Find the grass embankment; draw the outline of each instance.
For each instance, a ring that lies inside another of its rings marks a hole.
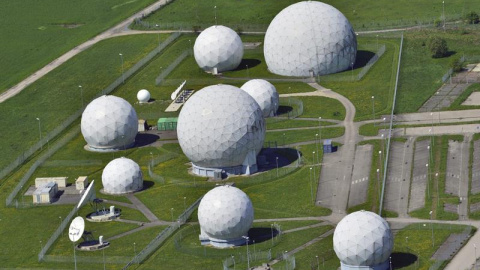
[[[439,30],[422,30],[405,32],[405,37],[402,55],[402,61],[398,92],[395,110],[396,113],[416,112],[429,97],[435,94],[442,84],[442,76],[449,70],[451,59],[457,57],[464,55],[478,55],[478,50],[476,49],[480,43],[480,35],[478,31],[474,30],[450,30],[446,32]],[[437,37],[444,38],[447,42],[450,56],[443,58],[432,58],[428,49],[428,40],[433,37]],[[456,105],[452,108],[457,109]]]
[[[144,20],[154,25],[158,23],[163,28],[173,27],[187,29],[192,29],[193,25],[206,26],[215,24],[215,5],[218,24],[225,25],[237,30],[241,29],[245,31],[252,30],[265,30],[275,15],[287,6],[296,2],[291,0],[267,1],[258,2],[250,0],[240,2],[232,0],[211,3],[191,0],[178,0]],[[418,0],[413,3],[405,0],[398,2],[392,2],[385,0],[375,1],[371,0],[358,3],[345,0],[325,0],[323,2],[331,5],[340,10],[347,18],[356,30],[391,28],[409,26],[421,24],[432,24],[434,20],[441,20],[443,4],[426,0]],[[453,0],[445,3],[445,16],[447,21],[456,20],[468,12],[480,9],[480,4],[474,0]],[[252,10],[252,6],[257,7]]]
[[[153,0],[143,0],[129,1],[109,0],[101,1],[91,0],[68,2],[57,0],[37,1],[32,0],[3,2],[0,11],[2,22],[0,29],[0,60],[0,69],[2,73],[0,84],[0,93],[17,83],[64,53],[99,33],[105,30],[131,15],[136,11],[154,2]],[[94,65],[79,65],[84,72],[91,71],[90,67]],[[113,49],[112,53],[117,60],[119,51]],[[77,77],[75,72],[61,78]],[[101,72],[101,68],[93,69]],[[79,83],[89,83],[85,80]]]

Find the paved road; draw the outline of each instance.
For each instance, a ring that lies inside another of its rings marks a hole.
[[[370,170],[372,166],[372,162],[373,146],[369,144],[365,145],[358,145],[356,149],[352,179],[350,191],[348,199],[348,206],[349,208],[366,202],[367,198],[368,188],[370,181],[377,181],[377,179],[369,179],[370,174]]]
[[[411,187],[411,194],[409,200],[409,206],[408,210],[409,212],[425,207],[425,196],[429,196],[429,200],[431,197],[431,191],[427,189],[428,175],[429,167],[432,166],[430,158],[430,140],[423,140],[415,142],[415,152],[414,156],[412,176]],[[425,166],[428,164],[429,166]]]
[[[353,104],[345,97],[321,86],[316,83],[309,83],[316,91],[304,93],[287,94],[282,96],[322,96],[336,99],[342,103],[346,110],[346,116],[342,123],[346,129],[343,138],[343,144],[337,152],[333,154],[329,154],[328,157],[324,156],[324,163],[330,164],[322,168],[316,199],[316,204],[322,206],[331,208],[333,212],[340,213],[345,213],[348,201],[347,199],[350,192],[350,187],[352,179],[352,174],[355,152],[356,143],[358,138],[358,129],[353,122],[356,110]]]
[[[89,40],[77,46],[45,66],[17,84],[1,94],[0,95],[0,103],[1,103],[19,93],[28,86],[44,76],[59,66],[78,54],[100,41],[119,35],[125,35],[121,32],[127,31],[128,26],[133,22],[135,18],[142,16],[144,14],[148,14],[158,9],[168,1],[166,0],[160,0],[136,13],[117,25],[111,28]]]

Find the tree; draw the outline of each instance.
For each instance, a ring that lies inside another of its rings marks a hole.
[[[465,63],[462,58],[463,57],[458,56],[453,58],[452,58],[450,62],[450,66],[454,72],[458,72],[462,70],[464,68],[465,64]]]
[[[475,12],[473,11],[467,14],[466,15],[466,22],[470,24],[478,24],[480,22],[480,18],[479,15]]]
[[[431,53],[433,58],[439,58],[444,57],[446,56],[448,52],[448,48],[446,40],[438,37],[434,37],[430,39],[429,44],[429,49]]]

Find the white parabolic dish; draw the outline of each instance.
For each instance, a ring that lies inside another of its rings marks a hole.
[[[69,237],[70,241],[75,242],[79,240],[83,234],[85,226],[85,223],[83,218],[81,217],[76,217],[71,223],[69,229]]]
[[[81,208],[86,202],[94,200],[96,197],[95,193],[95,189],[93,188],[94,184],[94,179],[90,184],[81,198],[77,206],[77,209]]]

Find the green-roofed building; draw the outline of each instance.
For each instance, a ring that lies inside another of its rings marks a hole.
[[[176,117],[170,117],[168,118],[159,118],[157,124],[158,131],[159,130],[176,130],[177,126],[178,118]]]

